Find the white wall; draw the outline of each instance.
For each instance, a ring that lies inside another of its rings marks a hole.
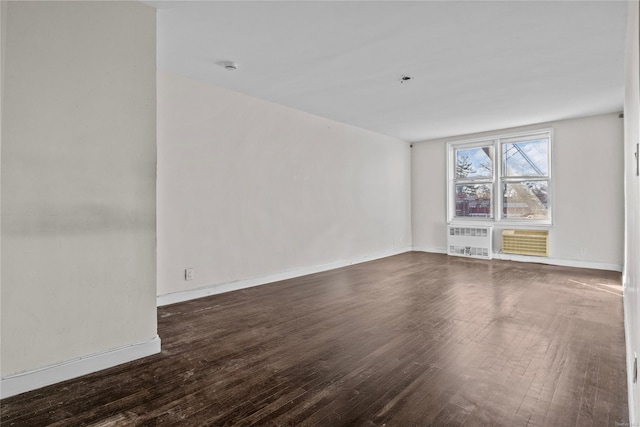
[[[2,123],[4,98],[3,94],[4,92],[4,63],[6,32],[6,17],[7,1],[0,1],[0,187],[1,189],[2,164],[1,157],[2,149]],[[2,264],[1,260],[2,234],[0,230],[0,288],[1,290]],[[2,365],[2,341],[0,336],[0,368]],[[0,196],[0,217],[1,219],[2,207],[2,199]],[[2,293],[0,290],[0,306],[1,308]],[[0,314],[0,332],[2,323],[2,317]]]
[[[552,148],[553,210],[553,224],[550,228],[550,262],[620,270],[623,264],[624,208],[623,179],[623,122],[616,113],[606,115],[556,122],[415,143],[412,149],[412,190],[413,246],[419,250],[446,252],[446,142],[469,139],[489,135],[495,135],[533,129],[554,128],[554,143]],[[511,227],[494,227],[494,252],[501,249],[501,229]],[[586,254],[580,254],[580,248],[586,248]]]
[[[100,355],[151,343],[142,353],[158,350],[156,321],[155,190],[156,166],[155,123],[155,10],[138,2],[69,2],[9,2],[7,9],[2,128],[2,254],[1,300],[2,336],[2,396],[43,385],[39,370],[44,367],[45,383],[58,381],[69,375],[84,373],[77,366],[61,374],[66,363],[88,358],[95,362],[94,368],[105,367]],[[128,358],[120,352],[116,359]]]
[[[640,34],[639,17],[640,8],[637,1],[630,1],[629,6],[627,36],[625,86],[625,150],[624,154],[626,218],[625,247],[625,266],[623,274],[625,313],[625,325],[627,352],[627,370],[629,397],[630,425],[637,425],[640,406],[640,397],[637,383],[633,382],[634,353],[640,353],[640,301],[638,297],[638,289],[640,282],[640,178],[636,174],[636,162],[635,155],[639,155],[636,144],[640,141],[640,69],[639,65],[640,57],[639,38]]]
[[[283,272],[306,272],[339,262],[349,262],[406,250],[411,247],[410,192],[410,151],[407,143],[165,72],[158,73],[158,295],[164,295],[254,278],[268,278]],[[187,266],[195,269],[195,280],[184,281],[184,270]]]

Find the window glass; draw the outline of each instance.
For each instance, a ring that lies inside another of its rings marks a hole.
[[[545,220],[549,219],[549,199],[548,195],[549,181],[521,181],[504,183],[502,194],[503,199],[502,210],[502,216],[506,219],[528,219]]]
[[[506,142],[502,144],[503,175],[507,177],[538,176],[548,176],[548,138],[540,139],[528,140],[513,142]]]
[[[493,146],[487,146],[485,147],[479,147],[460,149],[455,150],[456,171],[455,175],[456,179],[465,178],[492,177],[493,176]]]
[[[492,184],[455,184],[455,217],[461,217],[492,218]]]

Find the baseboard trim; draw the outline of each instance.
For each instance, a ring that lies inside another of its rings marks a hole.
[[[623,287],[624,292],[623,293],[623,315],[625,338],[625,347],[627,375],[628,406],[629,410],[629,425],[634,426],[638,426],[637,415],[637,409],[635,403],[636,402],[634,392],[633,374],[634,368],[634,353],[631,346],[629,310],[628,306],[629,302],[628,294],[626,291],[626,282]]]
[[[507,254],[497,252],[492,255],[493,259],[502,260],[533,263],[582,268],[622,272],[624,266],[617,264],[605,263],[589,261],[585,261],[561,259],[542,257]],[[445,248],[437,248],[414,246],[412,250],[431,253],[439,253],[446,254],[447,252]]]
[[[443,254],[447,253],[446,248],[414,246],[387,251],[354,259],[341,261],[315,266],[302,268],[266,276],[216,284],[194,289],[164,294],[157,296],[157,306],[159,307],[209,296],[248,288],[330,270],[412,251]],[[574,267],[622,272],[622,265],[549,258],[494,253],[492,258],[496,259]]]
[[[423,247],[421,246],[415,246],[411,249],[414,251],[432,253],[442,254],[446,254],[448,249],[444,248]]]
[[[494,253],[493,255],[494,259],[522,262],[537,263],[552,265],[572,267],[592,269],[622,272],[622,265],[609,263],[605,263],[590,261],[571,260],[543,257],[529,256],[509,254],[499,253]]]
[[[233,291],[280,281],[303,276],[361,263],[375,260],[411,251],[412,247],[405,247],[352,259],[334,262],[326,264],[302,268],[266,276],[206,286],[206,287],[160,295],[157,298],[157,304],[159,307],[222,293]]]
[[[79,358],[2,378],[0,384],[0,398],[5,398],[85,375],[158,353],[161,349],[161,339],[157,336],[150,340],[85,356]]]

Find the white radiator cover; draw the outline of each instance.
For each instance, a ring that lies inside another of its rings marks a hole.
[[[456,226],[448,225],[448,255],[455,256],[467,257],[485,259],[492,259],[492,239],[493,231],[491,226]]]

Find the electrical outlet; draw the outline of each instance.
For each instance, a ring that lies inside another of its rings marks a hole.
[[[184,276],[186,281],[193,280],[194,278],[194,268],[186,268],[185,270],[185,274]]]
[[[580,254],[582,255],[586,255],[587,253],[587,248],[583,247],[581,247],[580,250]]]

